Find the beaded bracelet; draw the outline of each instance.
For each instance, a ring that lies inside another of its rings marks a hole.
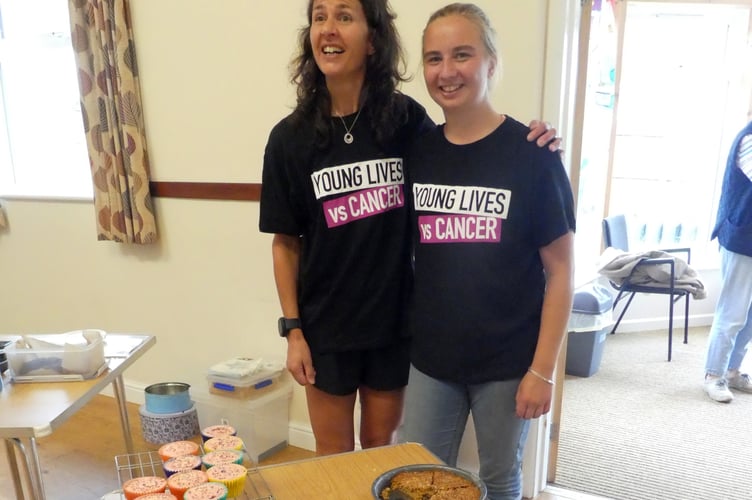
[[[546,377],[529,367],[527,371],[544,381],[550,385],[554,385],[554,381],[553,380]]]

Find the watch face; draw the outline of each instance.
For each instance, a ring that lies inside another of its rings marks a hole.
[[[285,319],[284,317],[280,317],[278,321],[278,331],[280,336],[285,337],[286,337],[289,332],[286,330],[285,325]]]

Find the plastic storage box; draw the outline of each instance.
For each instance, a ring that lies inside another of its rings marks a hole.
[[[214,365],[209,369],[207,377],[210,393],[244,399],[254,398],[272,391],[283,371],[284,366],[281,362],[257,360],[250,358],[236,358]]]
[[[243,399],[249,399],[257,397],[272,391],[279,382],[282,371],[281,369],[274,371],[264,371],[250,376],[238,378],[232,378],[209,374],[207,378],[209,385],[209,391],[214,394],[233,397]]]
[[[282,379],[275,382],[266,393],[255,398],[245,400],[233,399],[203,391],[199,388],[191,393],[198,413],[199,424],[202,429],[208,426],[226,423],[236,428],[238,436],[243,439],[249,458],[255,463],[286,447],[289,433],[289,406],[292,393],[292,382]]]
[[[568,326],[568,335],[565,372],[569,375],[584,377],[589,377],[595,374],[600,368],[607,333],[613,324],[612,309],[613,299],[608,289],[598,284],[589,284],[575,291],[572,310]]]
[[[9,343],[4,349],[11,378],[15,382],[54,381],[72,381],[92,378],[100,374],[106,366],[104,355],[104,332],[97,330],[84,330],[59,334],[43,334],[22,336],[16,341]]]

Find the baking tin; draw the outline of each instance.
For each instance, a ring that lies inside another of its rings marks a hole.
[[[480,500],[488,500],[488,495],[487,488],[485,484],[476,474],[457,468],[444,465],[434,464],[414,464],[399,467],[389,470],[377,477],[372,484],[372,494],[374,499],[380,500],[382,491],[389,486],[392,479],[396,474],[403,472],[414,472],[430,470],[438,470],[450,472],[466,479],[476,485],[480,491]]]
[[[185,383],[177,382],[165,382],[149,385],[145,390],[145,406],[147,411],[151,413],[166,414],[182,412],[191,408],[193,404],[191,400],[189,391],[190,385]]]

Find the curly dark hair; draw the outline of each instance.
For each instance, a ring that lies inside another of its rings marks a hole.
[[[378,144],[386,144],[399,126],[407,121],[406,110],[403,100],[397,98],[397,85],[408,80],[402,46],[394,21],[396,17],[387,0],[359,0],[365,14],[374,51],[367,59],[364,87],[361,94],[360,106],[369,105],[362,111],[372,129],[372,133]],[[299,30],[299,53],[291,63],[292,81],[297,87],[297,104],[292,116],[294,124],[313,123],[318,147],[325,148],[330,144],[333,132],[331,122],[331,100],[323,73],[319,69],[314,59],[310,35],[314,0],[309,0],[307,10],[308,24]]]

